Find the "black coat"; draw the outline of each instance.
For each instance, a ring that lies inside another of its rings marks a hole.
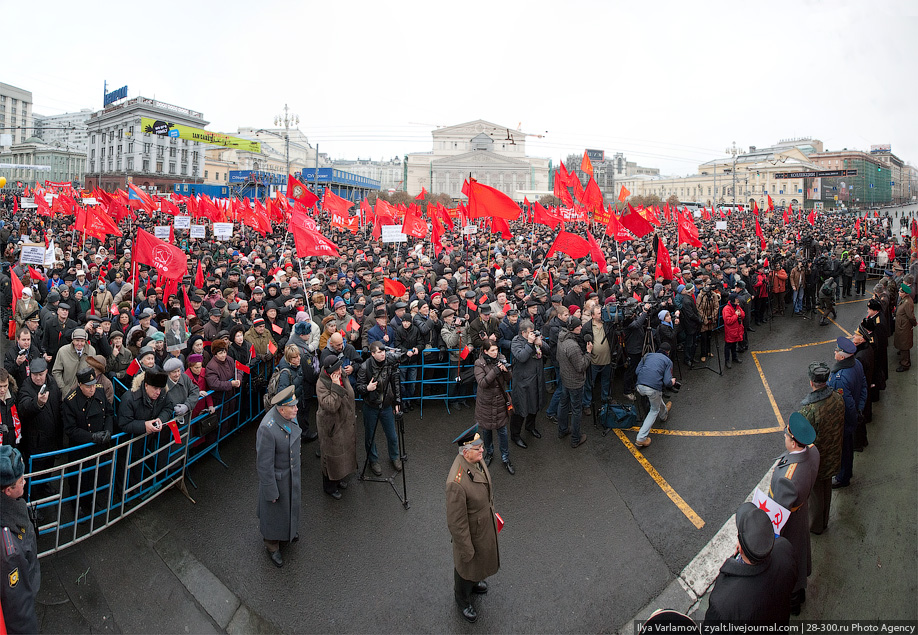
[[[78,446],[93,442],[92,437],[93,433],[106,431],[113,434],[113,413],[112,408],[105,396],[103,386],[98,383],[94,394],[87,399],[78,385],[64,399],[62,406],[63,429],[71,447]],[[70,456],[71,460],[77,457]]]
[[[41,354],[38,347],[33,341],[26,355],[26,360],[20,365],[15,364],[19,353],[19,348],[15,340],[4,344],[7,349],[4,359],[4,368],[8,371],[15,381],[17,386],[22,386],[26,380],[26,368],[32,360],[39,358]]]
[[[157,400],[153,401],[146,394],[145,388],[141,386],[138,390],[123,394],[118,411],[118,428],[122,431],[135,436],[146,434],[145,422],[157,418],[164,422],[174,419],[174,404],[168,392],[164,389]]]
[[[778,537],[768,559],[758,565],[751,565],[738,561],[732,556],[725,561],[721,568],[710,596],[708,609],[704,617],[704,622],[730,622],[742,624],[788,624],[790,617],[790,599],[797,576],[797,567],[792,546],[784,537]]]
[[[42,408],[37,399],[41,387],[35,385],[31,379],[24,381],[17,394],[18,411],[27,445],[30,454],[44,453],[61,449],[63,440],[63,430],[61,420],[61,391],[49,372],[46,382],[49,392],[48,400]]]
[[[401,404],[401,388],[398,374],[393,366],[386,362],[380,364],[371,356],[357,368],[356,391],[364,400],[365,405],[377,409]],[[377,388],[373,391],[367,390],[367,386],[374,378],[377,382]]]

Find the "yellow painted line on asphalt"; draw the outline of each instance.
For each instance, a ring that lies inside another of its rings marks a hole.
[[[770,353],[787,352],[795,349],[819,345],[827,344],[836,342],[836,340],[832,339],[834,340],[829,340],[804,344],[795,345],[787,348],[757,351],[752,351],[752,355]]]
[[[766,434],[783,431],[783,426],[776,426],[769,428],[765,428],[738,430],[706,431],[672,430],[651,428],[650,433],[655,434],[673,436],[696,437],[731,437],[751,435]],[[640,427],[631,427],[629,431],[638,431]]]
[[[850,338],[852,334],[847,330],[836,322],[834,319],[828,318],[827,318],[829,321],[841,330]]]
[[[658,472],[650,463],[642,453],[628,438],[621,429],[615,429],[614,431],[618,437],[639,463],[657,484],[667,495],[680,510],[694,525],[698,529],[703,528],[705,523],[700,517]]]
[[[762,368],[756,352],[752,352],[752,356],[755,362],[759,374],[764,386],[768,398],[771,404],[779,426],[784,427],[784,421],[773,394],[771,390]]]

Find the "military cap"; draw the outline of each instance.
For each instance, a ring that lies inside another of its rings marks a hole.
[[[882,309],[882,305],[880,301],[875,298],[870,298],[867,303],[868,309],[879,311]]]
[[[0,487],[8,487],[15,484],[25,473],[25,463],[19,450],[10,445],[0,446]]]
[[[462,447],[470,447],[484,444],[483,440],[478,433],[478,425],[477,423],[472,426],[463,432],[453,440],[453,443],[457,444]]]
[[[830,375],[830,368],[823,362],[812,362],[808,368],[808,379],[814,383],[827,383]]]
[[[803,445],[810,445],[815,441],[816,433],[813,427],[806,417],[798,411],[791,414],[788,424],[788,428],[793,438]]]
[[[839,336],[836,341],[836,346],[843,352],[849,355],[856,353],[856,347],[853,342],[847,338],[843,336]]]
[[[277,393],[271,400],[271,406],[292,406],[297,405],[298,401],[295,394],[295,387],[291,385]]]
[[[480,305],[477,310],[482,315],[487,316],[491,314],[491,305],[486,303],[487,304]]]
[[[76,377],[77,381],[81,384],[86,385],[94,385],[97,383],[96,380],[95,373],[91,367],[84,366],[77,372]]]
[[[773,549],[775,537],[774,528],[767,513],[750,502],[743,502],[736,512],[736,523],[739,542],[746,557],[753,562],[757,563],[767,559]]]

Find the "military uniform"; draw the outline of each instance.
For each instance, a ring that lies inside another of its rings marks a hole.
[[[808,503],[810,519],[810,531],[820,535],[827,527],[831,503],[831,479],[840,470],[845,411],[844,400],[838,392],[828,386],[811,392],[804,398],[800,412],[810,423],[816,431],[815,447],[819,450],[820,462],[818,473]]]
[[[40,588],[40,567],[38,556],[37,538],[28,514],[27,503],[22,499],[12,499],[4,494],[0,494],[0,561],[0,604],[6,628],[3,632],[16,633],[39,633],[39,626],[35,609],[35,600]]]
[[[494,511],[492,482],[488,469],[483,460],[472,464],[460,453],[455,459],[446,480],[446,506],[448,527],[452,537],[454,565],[454,596],[461,610],[471,606],[471,594],[486,592],[487,587],[483,580],[497,572],[500,564],[497,535],[497,523]],[[474,612],[466,617],[471,622],[477,616]]]
[[[808,499],[819,470],[820,457],[819,450],[812,445],[799,452],[786,452],[781,455],[774,471],[769,489],[769,496],[779,504],[788,509],[791,513],[780,533],[794,546],[797,576],[794,588],[795,593],[805,590],[807,577],[811,572],[811,562]]]
[[[68,462],[87,458],[105,449],[111,437],[114,424],[112,407],[106,397],[103,385],[96,382],[92,395],[86,397],[79,385],[68,393],[62,403],[61,411],[64,431],[72,448],[89,444],[95,444],[81,449],[72,450],[68,455]],[[71,495],[81,494],[80,505],[90,504],[93,491],[108,484],[109,478],[109,466],[100,467],[97,476],[94,464],[85,463],[80,471],[67,479]],[[99,493],[103,500],[96,500],[97,506],[101,507],[109,492],[106,490]]]

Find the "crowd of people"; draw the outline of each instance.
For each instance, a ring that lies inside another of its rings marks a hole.
[[[240,394],[239,365],[272,368],[260,378],[269,401],[259,432],[260,515],[267,553],[281,567],[280,545],[297,540],[300,442],[319,441],[324,492],[337,500],[357,469],[356,400],[361,400],[367,463],[374,474],[382,474],[374,436],[382,423],[389,462],[395,472],[402,470],[396,420],[414,408],[425,380],[441,380],[451,408],[474,408],[485,466],[492,462],[495,435],[504,469],[515,474],[509,451],[541,437],[540,412],[575,449],[587,442],[580,420],[613,396],[614,377],[621,372],[625,399],[647,398],[647,410],[635,443],[650,446],[649,429],[673,407],[663,400],[685,368],[711,363],[722,339],[726,371],[740,363],[759,325],[786,316],[834,318],[837,299],[864,297],[867,311],[855,337],[841,344],[830,374],[810,368],[813,393],[802,410],[813,426],[822,463],[813,490],[824,527],[832,487],[846,487],[852,478],[852,453],[865,447],[871,404],[885,387],[889,340],[899,354],[897,372],[909,371],[918,263],[905,240],[892,235],[900,212],[856,219],[844,214],[820,214],[808,220],[744,212],[726,216],[727,230],[715,230],[713,220],[695,219],[700,237],[694,246],[679,243],[675,223],[657,222],[651,235],[620,242],[603,235],[604,228],[575,223],[565,229],[575,233],[596,232],[604,262],[551,251],[558,229],[521,220],[510,223],[512,239],[484,231],[474,234],[448,232],[436,254],[430,242],[386,243],[371,238],[367,227],[354,232],[333,228],[326,213],[314,212],[318,228],[337,245],[341,256],[298,258],[283,223],[262,234],[241,225],[228,240],[196,239],[174,232],[193,267],[170,295],[157,269],[131,260],[136,231],[169,222],[159,211],[119,223],[123,235],[99,240],[74,233],[74,215],[41,216],[15,203],[0,211],[0,243],[3,249],[0,304],[7,337],[0,386],[1,443],[16,449],[33,471],[55,464],[45,453],[89,443],[105,449],[115,433],[170,435],[164,424],[178,414],[195,416],[254,397]],[[838,407],[834,388],[844,388],[844,428],[837,454],[819,418]],[[54,245],[53,265],[22,264],[25,243]],[[672,275],[662,275],[656,258],[662,241],[672,254]],[[30,498],[48,495],[47,487],[31,487]],[[90,503],[77,496],[75,511]]]

